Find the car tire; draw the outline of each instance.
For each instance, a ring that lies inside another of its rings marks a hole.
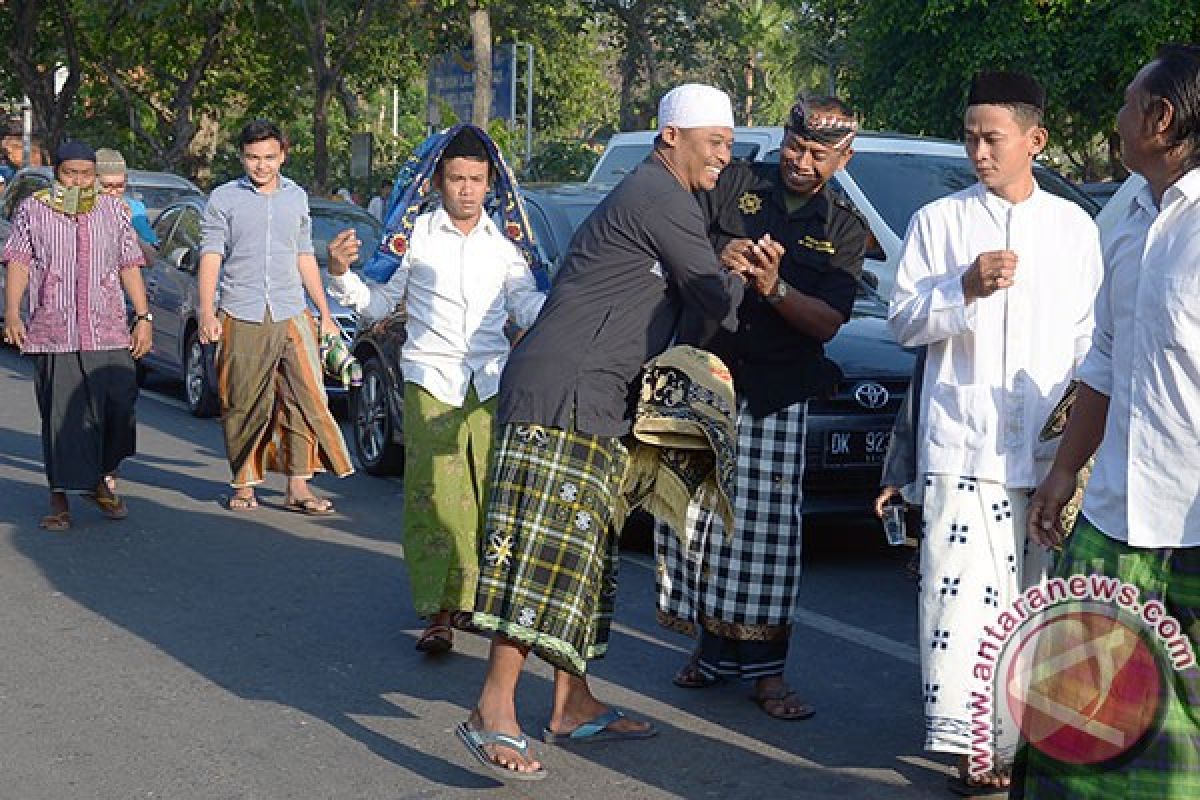
[[[365,472],[374,475],[399,475],[403,473],[404,449],[394,441],[394,431],[402,425],[402,420],[393,419],[389,397],[392,390],[387,372],[379,357],[372,356],[363,363],[363,385],[351,389],[349,405],[352,436],[356,455]]]
[[[205,418],[216,416],[220,410],[220,403],[216,388],[211,382],[212,368],[204,362],[210,357],[206,348],[200,343],[198,333],[193,330],[187,337],[184,355],[184,398],[190,412],[194,417]]]

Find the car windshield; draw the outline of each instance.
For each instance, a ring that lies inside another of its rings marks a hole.
[[[344,211],[334,208],[321,207],[312,210],[312,235],[315,253],[322,268],[327,267],[329,242],[339,233],[348,228],[353,228],[360,242],[359,257],[352,265],[352,269],[360,269],[375,252],[382,238],[383,229],[380,223],[371,216],[349,210]]]
[[[847,165],[846,170],[896,236],[902,238],[915,211],[928,203],[975,184],[977,179],[970,161],[965,157],[907,153],[857,152]],[[1059,176],[1042,166],[1035,166],[1035,176],[1042,189],[1077,203],[1093,216],[1099,208]]]

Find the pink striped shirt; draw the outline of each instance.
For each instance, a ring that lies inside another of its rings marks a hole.
[[[57,353],[128,348],[130,340],[124,295],[119,272],[145,264],[126,206],[118,200],[102,194],[91,212],[72,217],[55,211],[33,197],[24,200],[15,214],[11,232],[0,258],[6,263],[24,265],[29,271],[29,317],[25,353]]]

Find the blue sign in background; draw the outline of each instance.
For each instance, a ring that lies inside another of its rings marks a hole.
[[[429,96],[439,98],[451,107],[460,122],[469,122],[471,118],[475,72],[471,49],[442,54],[429,65]],[[515,113],[513,101],[512,82],[514,66],[514,48],[510,45],[497,44],[493,48],[492,84],[493,92],[490,118],[514,121]],[[448,120],[441,120],[442,125],[450,124]]]

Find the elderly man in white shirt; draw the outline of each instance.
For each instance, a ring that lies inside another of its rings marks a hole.
[[[1062,395],[1090,343],[1093,302],[1102,274],[1098,233],[1090,217],[1076,205],[1040,190],[1033,178],[1033,159],[1045,146],[1048,133],[1040,124],[1045,92],[1031,77],[1009,73],[982,73],[972,83],[965,119],[966,144],[980,183],[921,208],[910,222],[889,311],[889,327],[903,346],[928,346],[919,423],[918,473],[924,480],[925,534],[922,539],[919,620],[926,723],[925,749],[959,755],[959,775],[951,778],[953,791],[974,793],[1006,787],[1005,763],[1013,757],[989,741],[991,769],[969,770],[967,756],[972,750],[971,691],[979,686],[972,672],[985,626],[1025,588],[1043,578],[1051,562],[1046,548],[1026,545],[1024,518],[1029,492],[1048,468],[1054,445],[1037,442],[1042,423]]]
[[[523,256],[483,211],[483,203],[495,171],[480,131],[465,127],[445,148],[434,175],[434,184],[441,194],[442,207],[417,218],[403,261],[388,283],[369,287],[338,259],[330,259],[330,294],[366,319],[385,317],[403,302],[407,314],[406,333],[400,364],[404,379],[405,439],[405,553],[415,610],[430,622],[416,644],[419,651],[438,654],[451,648],[456,613],[473,610],[479,569],[478,539],[492,439],[492,423],[500,378],[511,348],[505,329],[510,318],[519,329],[531,326],[545,300]]]
[[[1167,46],[1128,85],[1117,121],[1124,164],[1148,181],[1104,241],[1105,279],[1097,301],[1095,340],[1080,373],[1082,385],[1052,469],[1030,503],[1029,537],[1054,546],[1071,534],[1057,569],[1059,577],[1090,573],[1116,578],[1131,600],[1123,614],[1115,605],[1097,630],[1085,630],[1079,639],[1106,640],[1107,664],[1099,664],[1094,694],[1085,698],[1061,671],[1040,688],[1047,698],[1123,734],[1120,747],[1095,758],[1106,743],[1078,736],[1076,740],[1096,746],[1067,755],[1034,741],[1025,747],[1018,760],[1013,797],[1125,798],[1129,800],[1179,800],[1200,796],[1200,677],[1196,661],[1200,630],[1200,431],[1196,419],[1200,403],[1200,139],[1200,47]],[[1161,686],[1130,710],[1120,679],[1133,648],[1111,646],[1115,640],[1149,648]],[[1058,516],[1074,489],[1074,475],[1094,452],[1096,461],[1074,532],[1063,531]]]

